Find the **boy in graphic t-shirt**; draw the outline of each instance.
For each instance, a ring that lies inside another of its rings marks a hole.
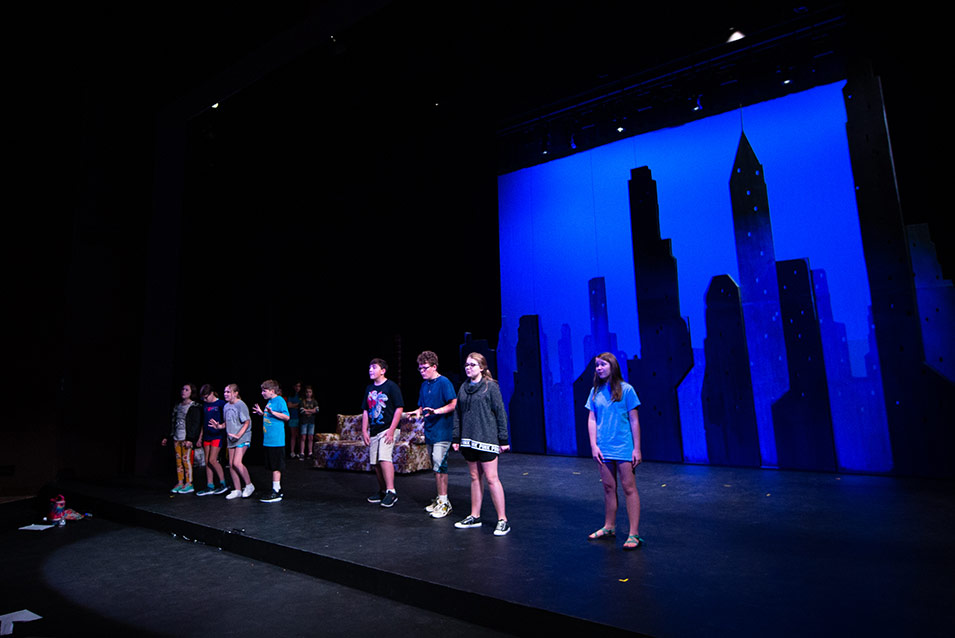
[[[362,435],[364,443],[370,447],[369,453],[370,463],[375,469],[380,491],[366,499],[371,503],[379,503],[383,507],[391,507],[397,502],[397,496],[394,486],[394,470],[392,457],[395,433],[403,412],[403,400],[399,386],[386,378],[387,364],[383,359],[375,358],[369,364],[369,376],[372,382],[366,387],[362,415]]]

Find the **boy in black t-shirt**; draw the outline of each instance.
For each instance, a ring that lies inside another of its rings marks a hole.
[[[403,412],[403,400],[399,386],[386,378],[387,364],[383,359],[375,358],[369,364],[369,376],[373,382],[366,387],[362,416],[362,439],[370,448],[370,463],[374,466],[380,490],[366,500],[371,503],[379,503],[383,507],[392,507],[397,500],[394,484],[394,468],[392,458],[395,433]]]

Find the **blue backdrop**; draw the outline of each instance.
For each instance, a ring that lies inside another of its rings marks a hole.
[[[573,430],[583,407],[568,400],[572,384],[590,365],[595,324],[589,298],[605,289],[605,321],[621,361],[642,355],[628,184],[633,168],[648,167],[656,184],[661,238],[670,239],[678,276],[679,313],[686,319],[693,351],[694,366],[677,387],[682,460],[707,464],[714,453],[717,426],[704,418],[706,361],[704,341],[707,337],[707,291],[716,276],[722,286],[740,284],[740,257],[736,240],[730,182],[743,133],[759,162],[768,198],[772,247],[777,262],[785,262],[795,288],[802,279],[811,282],[806,303],[790,311],[816,313],[826,373],[818,398],[826,404],[823,429],[831,439],[838,469],[885,472],[892,467],[881,384],[866,362],[878,362],[869,322],[870,299],[846,136],[846,110],[839,82],[672,128],[645,134],[499,177],[502,327],[499,343],[499,371],[506,402],[513,393],[519,318],[530,314],[539,317],[546,446],[549,453],[582,454]],[[778,466],[775,438],[782,436],[777,422],[752,423],[758,433],[759,465]],[[754,326],[747,326],[747,339],[754,339]]]

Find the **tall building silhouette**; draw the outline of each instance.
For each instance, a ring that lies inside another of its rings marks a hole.
[[[868,68],[852,71],[843,90],[847,115],[847,133],[863,247],[872,302],[872,313],[895,471],[902,474],[952,476],[955,472],[951,451],[955,442],[955,429],[951,426],[955,400],[955,384],[925,362],[925,352],[910,255],[904,227],[879,79]]]
[[[741,134],[730,182],[730,189],[739,277],[739,284],[750,364],[762,466],[774,466],[778,463],[771,405],[788,390],[788,374],[785,342],[782,330],[773,238],[767,191],[762,168],[745,134]]]
[[[826,471],[835,471],[836,465],[831,412],[820,325],[817,313],[808,259],[778,261],[777,270],[783,329],[787,354],[789,389],[773,406],[774,427],[777,447],[778,464],[780,468]]]
[[[710,463],[728,465],[758,467],[760,463],[759,444],[752,384],[739,288],[729,275],[721,275],[712,278],[706,293],[706,335],[704,342],[706,365],[701,395],[708,457]]]
[[[871,472],[885,472],[891,470],[891,458],[880,379],[878,373],[859,377],[852,376],[846,326],[834,320],[826,271],[819,269],[812,269],[812,276],[822,342],[832,417],[837,466],[841,470]]]
[[[617,335],[609,331],[609,321],[605,281],[604,277],[595,277],[588,281],[588,294],[590,314],[590,334],[584,336],[584,346],[585,360],[588,364],[585,370],[573,383],[571,392],[574,402],[573,414],[577,443],[577,455],[585,457],[590,456],[589,435],[587,429],[588,412],[586,408],[586,403],[593,380],[594,365],[593,360],[596,355],[609,351],[614,354],[623,369],[626,364],[626,354],[617,350]],[[627,375],[626,370],[622,370],[623,374]]]
[[[516,349],[517,366],[514,375],[514,391],[508,406],[512,447],[516,452],[541,453],[546,452],[546,437],[544,427],[544,405],[541,348],[540,315],[524,315],[519,318],[518,337]]]
[[[687,321],[680,315],[679,292],[676,260],[673,256],[670,239],[661,239],[656,185],[647,166],[632,169],[629,185],[636,293],[641,349],[640,356],[629,361],[629,381],[636,389],[642,403],[640,411],[642,453],[644,459],[683,462],[682,434],[677,389],[694,364]]]
[[[917,304],[922,332],[926,365],[934,369],[949,381],[955,381],[955,290],[951,280],[944,279],[927,223],[907,226],[906,230],[915,279]]]
[[[547,413],[546,431],[547,453],[576,455],[578,451],[575,431],[573,387],[574,375],[571,326],[565,323],[561,325],[561,335],[558,341],[558,362],[559,378],[551,387],[547,400],[554,408]]]

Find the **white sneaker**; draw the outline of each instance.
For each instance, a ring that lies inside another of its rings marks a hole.
[[[243,493],[238,490],[232,490],[226,495],[226,499],[228,500],[232,500],[240,497]]]
[[[242,498],[250,498],[253,494],[255,489],[253,484],[248,483],[241,493]]]
[[[426,512],[430,513],[434,511],[438,503],[438,497],[436,496],[425,509]]]
[[[437,519],[445,517],[452,511],[452,507],[449,500],[445,500],[437,504],[431,513],[430,516]]]

